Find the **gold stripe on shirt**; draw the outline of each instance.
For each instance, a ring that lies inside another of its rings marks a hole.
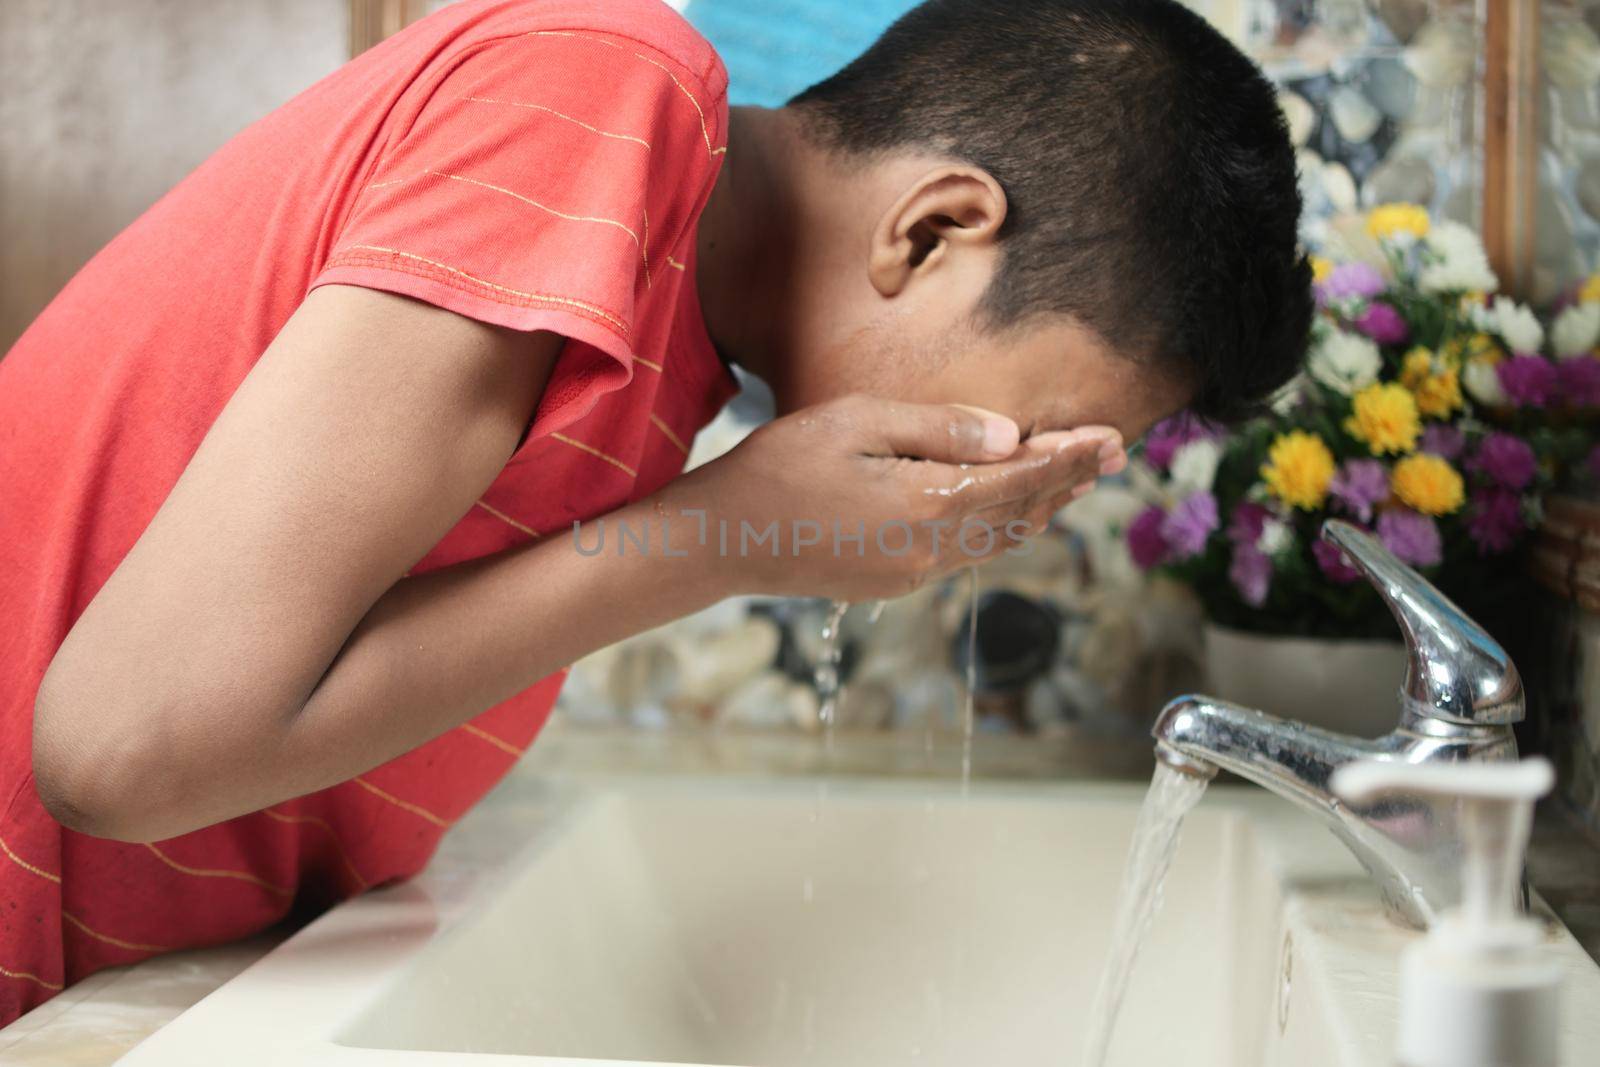
[[[475,501],[475,505],[494,517],[535,539],[541,536],[537,531],[502,511],[497,509],[481,500]]]
[[[649,142],[636,136],[612,132],[600,129],[574,117],[552,108],[543,105],[526,102],[469,96],[462,99],[472,102],[510,106],[540,111],[553,115],[604,137],[636,143],[649,150],[651,146]]]
[[[227,869],[194,868],[181,863],[168,856],[153,844],[147,843],[143,846],[165,864],[181,873],[199,877],[232,879],[247,882],[280,896],[293,896],[292,888],[275,885],[249,872]]]
[[[650,417],[651,421],[675,447],[687,457],[690,451],[688,446],[655,412],[651,412]]]
[[[440,828],[448,828],[451,823],[421,806],[394,796],[361,777],[357,777],[352,780],[367,791],[401,809],[409,812]]]
[[[1,837],[0,840],[0,850],[18,866],[29,872],[59,885],[62,881],[60,876],[38,867],[24,860],[13,851]]]
[[[625,463],[594,447],[560,433],[553,433],[553,438],[594,456],[616,467],[626,473],[631,477],[637,478],[637,471]]]
[[[665,73],[679,90],[692,104],[698,116],[704,142],[709,154],[713,156],[726,153],[726,146],[716,148],[712,147],[704,111],[694,94],[678,79],[668,67],[653,58],[634,51],[602,37],[564,31],[545,30],[530,32],[529,36],[555,36],[587,40],[602,44],[627,53],[656,67]]]

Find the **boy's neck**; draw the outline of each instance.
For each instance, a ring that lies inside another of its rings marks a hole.
[[[791,291],[794,264],[802,259],[800,244],[807,235],[808,183],[820,179],[821,154],[802,137],[798,119],[789,109],[731,108],[729,148],[719,176],[698,224],[696,282],[707,331],[723,357],[770,381],[775,364],[783,358],[789,329],[785,293]]]

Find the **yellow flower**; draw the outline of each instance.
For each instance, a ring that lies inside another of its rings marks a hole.
[[[1600,301],[1600,273],[1596,273],[1589,276],[1579,288],[1577,296],[1580,303],[1584,303]]]
[[[1303,431],[1292,431],[1276,438],[1269,449],[1269,461],[1259,469],[1269,491],[1292,507],[1314,510],[1323,503],[1334,473],[1334,456],[1321,438]]]
[[[1465,362],[1483,362],[1491,364],[1498,363],[1503,357],[1503,353],[1492,336],[1484,333],[1474,333],[1469,335],[1457,335],[1445,343],[1440,350],[1440,355],[1447,365],[1458,368]]]
[[[1355,394],[1352,401],[1352,415],[1345,421],[1345,428],[1351,435],[1367,444],[1373,455],[1411,452],[1421,429],[1417,404],[1410,391],[1399,383],[1374,383]]]
[[[1312,272],[1313,283],[1322,283],[1331,274],[1333,267],[1332,261],[1325,257],[1313,254],[1308,257]]]
[[[1404,356],[1400,378],[1401,383],[1412,392],[1419,412],[1425,417],[1444,418],[1463,405],[1458,371],[1447,356],[1436,361],[1433,353],[1425,347],[1417,346]]]
[[[1392,485],[1395,495],[1403,502],[1418,511],[1433,516],[1447,515],[1459,509],[1464,501],[1464,484],[1461,476],[1445,459],[1424,453],[1407,457],[1397,462],[1392,470]]]
[[[1426,209],[1418,205],[1404,202],[1383,204],[1373,208],[1367,215],[1366,228],[1370,235],[1378,239],[1391,238],[1401,234],[1408,234],[1419,238],[1427,235],[1430,227],[1430,220]]]
[[[1426,379],[1413,393],[1419,412],[1426,417],[1444,419],[1464,406],[1458,371],[1449,369]]]
[[[1400,380],[1407,388],[1415,391],[1420,384],[1432,375],[1434,359],[1432,351],[1423,346],[1415,346],[1403,357]]]

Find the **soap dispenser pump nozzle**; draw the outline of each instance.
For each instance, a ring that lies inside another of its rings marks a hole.
[[[1544,928],[1525,914],[1521,904],[1522,873],[1535,801],[1551,789],[1555,777],[1548,761],[1537,757],[1515,763],[1410,764],[1390,761],[1366,761],[1345,766],[1333,775],[1333,792],[1352,804],[1393,804],[1395,818],[1405,818],[1410,798],[1455,798],[1461,807],[1463,903],[1439,917],[1423,940],[1406,950],[1402,965],[1401,1006],[1397,1053],[1400,1067],[1556,1067],[1557,1003],[1560,966],[1541,950]]]

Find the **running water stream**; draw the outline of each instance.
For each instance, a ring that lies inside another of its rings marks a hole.
[[[1082,1067],[1103,1067],[1139,950],[1161,905],[1163,885],[1177,846],[1183,819],[1203,796],[1209,779],[1180,772],[1159,761],[1138,817],[1117,903],[1110,953],[1089,1017]]]
[[[842,634],[843,622],[850,605],[844,601],[833,601],[821,633],[822,647],[818,663],[814,671],[814,682],[820,701],[819,718],[823,729],[827,750],[831,755],[841,686],[840,669],[843,651]]]
[[[1162,888],[1176,848],[1183,820],[1203,796],[1209,779],[1185,774],[1159,761],[1136,823],[1118,899],[1110,953],[1091,1010],[1082,1067],[1104,1067],[1120,1009],[1130,983],[1136,959],[1162,901]],[[849,603],[833,601],[821,631],[822,647],[814,675],[827,754],[831,757],[841,688],[842,630]],[[976,635],[979,581],[976,567],[968,569],[970,582],[961,769],[961,795],[966,796],[970,786],[975,719]],[[812,823],[820,823],[827,796],[826,782],[820,784]],[[802,890],[807,905],[814,903],[815,881],[808,877]],[[884,607],[881,600],[871,608],[870,622],[876,622]]]
[[[973,738],[974,734],[974,697],[976,681],[976,635],[979,592],[979,580],[977,567],[969,567],[969,594],[967,650],[965,669],[965,704],[963,724],[963,743],[961,769],[961,787],[963,796],[967,796],[970,786]]]
[[[831,603],[820,634],[821,646],[813,675],[813,683],[819,699],[818,719],[823,730],[825,748],[831,756],[842,688],[841,667],[843,652],[843,622],[851,604],[836,599]],[[964,686],[963,744],[961,766],[961,784],[964,795],[970,784],[975,718],[976,651],[979,586],[978,569],[969,566],[969,598],[966,641],[967,645]],[[870,607],[867,621],[869,626],[877,623],[887,602],[879,599]],[[931,755],[933,741],[932,718],[930,713],[926,743]]]

